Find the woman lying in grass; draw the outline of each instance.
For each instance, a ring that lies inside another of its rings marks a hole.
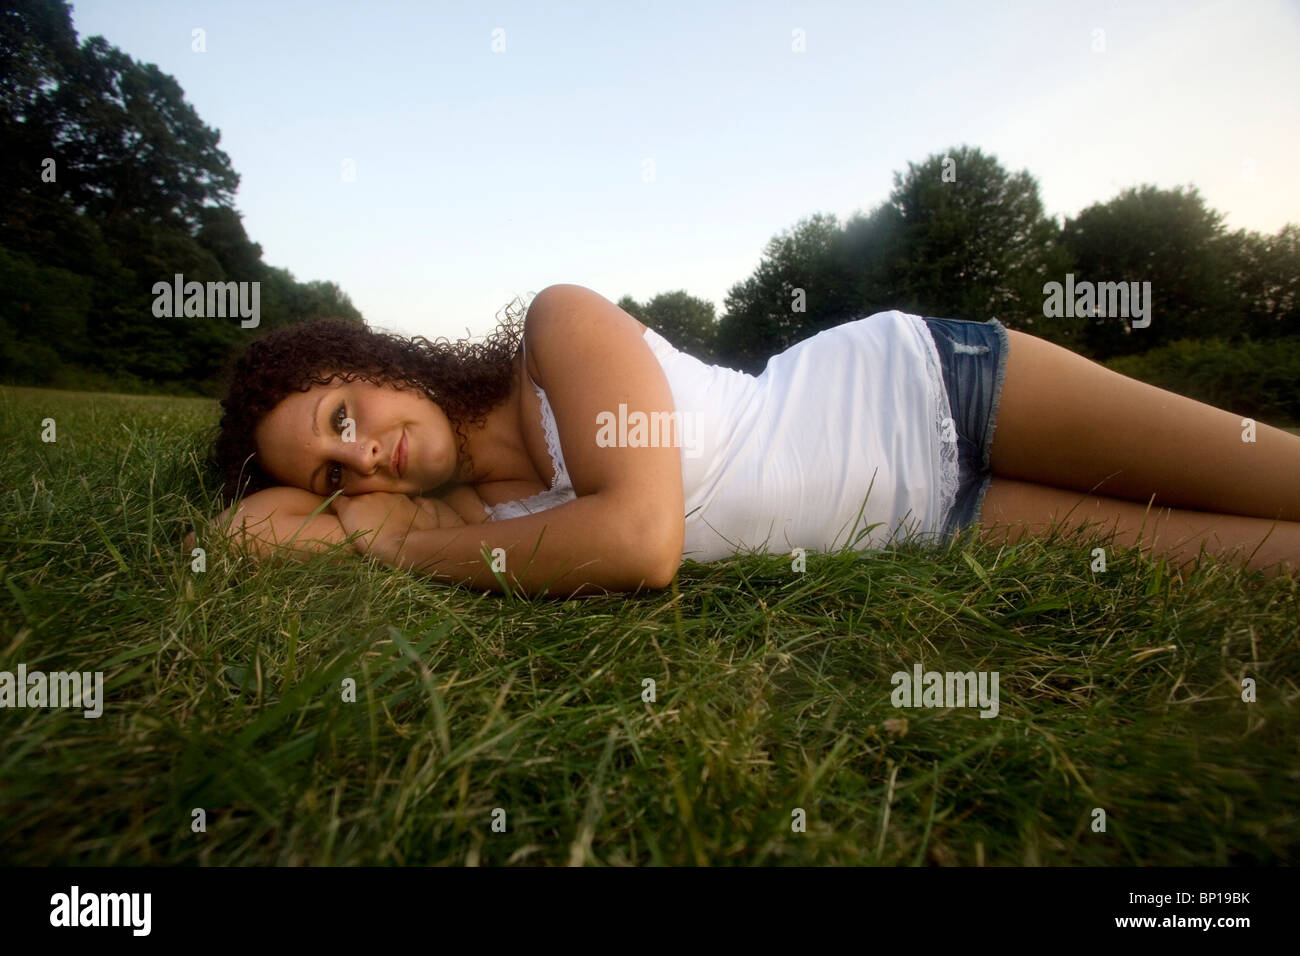
[[[973,523],[994,543],[1100,522],[1116,541],[1186,565],[1204,548],[1270,574],[1300,567],[1300,437],[1122,376],[1056,345],[1000,325],[883,312],[827,330],[773,357],[760,377],[698,362],[597,293],[576,285],[552,285],[533,298],[524,323],[507,320],[485,344],[436,344],[377,333],[356,324],[317,321],[280,330],[249,346],[237,364],[214,454],[229,498],[245,494],[222,526],[255,553],[321,551],[344,543],[387,564],[499,592],[499,572],[519,591],[560,596],[667,587],[684,557],[707,561],[746,551],[868,549],[923,535],[939,544]]]

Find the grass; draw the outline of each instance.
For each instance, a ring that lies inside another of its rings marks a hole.
[[[213,481],[200,466],[215,402],[0,388],[0,669],[103,671],[106,701],[101,719],[58,708],[0,709],[0,864],[533,864],[1239,865],[1296,863],[1298,857],[1297,584],[1209,562],[1179,578],[1134,551],[1108,549],[1108,570],[1090,571],[1090,545],[1035,541],[1002,550],[965,541],[946,553],[907,547],[869,554],[811,555],[801,575],[781,555],[684,566],[671,591],[560,602],[474,594],[364,562],[254,565],[207,540],[207,570],[195,573],[179,542],[200,516],[214,514]],[[894,709],[890,676],[920,662],[926,670],[999,672],[1000,713],[990,720],[971,708]],[[1241,701],[1242,677],[1257,681],[1258,703]],[[56,419],[57,442],[41,442],[42,419]],[[343,680],[355,680],[356,703],[343,701]],[[806,812],[806,832],[791,828],[796,807]],[[1105,832],[1093,830],[1094,808],[1105,810]],[[656,682],[656,700],[642,700],[644,680]],[[194,832],[195,809],[205,812],[206,832]]]

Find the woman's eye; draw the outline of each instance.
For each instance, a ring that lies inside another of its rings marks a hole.
[[[332,422],[336,430],[341,432],[344,427],[346,419],[346,412],[345,405],[340,404],[333,417]]]
[[[326,470],[327,483],[330,488],[336,488],[341,480],[341,466],[337,463],[331,463]]]

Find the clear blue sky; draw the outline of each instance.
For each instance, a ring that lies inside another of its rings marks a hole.
[[[752,273],[769,238],[817,211],[845,218],[887,199],[895,170],[966,143],[1036,177],[1048,213],[1062,218],[1135,184],[1196,185],[1229,226],[1271,233],[1300,218],[1300,3],[1295,0],[1174,0],[934,2],[621,2],[286,2],[282,0],[74,0],[74,25],[82,39],[99,33],[125,52],[174,76],[243,179],[235,203],[268,262],[300,278],[337,281],[373,326],[452,339],[488,333],[507,300],[558,282],[577,282],[613,300],[681,289],[722,307],[726,290]],[[206,52],[193,52],[193,29],[204,29]],[[354,163],[355,181],[344,180],[344,160]]]

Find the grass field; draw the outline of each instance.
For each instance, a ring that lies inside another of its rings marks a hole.
[[[960,542],[948,553],[911,548],[869,554],[813,555],[801,575],[781,555],[684,566],[672,590],[565,602],[506,598],[447,587],[364,562],[254,565],[206,539],[206,570],[197,572],[179,544],[200,516],[215,514],[214,483],[200,466],[215,402],[0,388],[0,671],[103,671],[106,697],[98,720],[57,707],[0,709],[0,864],[671,864],[1208,865],[1298,862],[1298,585],[1208,562],[1180,578],[1132,551],[1107,549],[1108,570],[1092,572],[1090,545],[1055,541],[1001,549]],[[997,672],[1001,706],[993,719],[970,707],[895,709],[891,674],[923,670]],[[1242,678],[1257,681],[1257,702],[1242,702]],[[42,442],[43,419],[54,418],[57,441]],[[343,700],[347,678],[356,681],[355,703]],[[656,700],[642,699],[645,679],[655,681]]]

